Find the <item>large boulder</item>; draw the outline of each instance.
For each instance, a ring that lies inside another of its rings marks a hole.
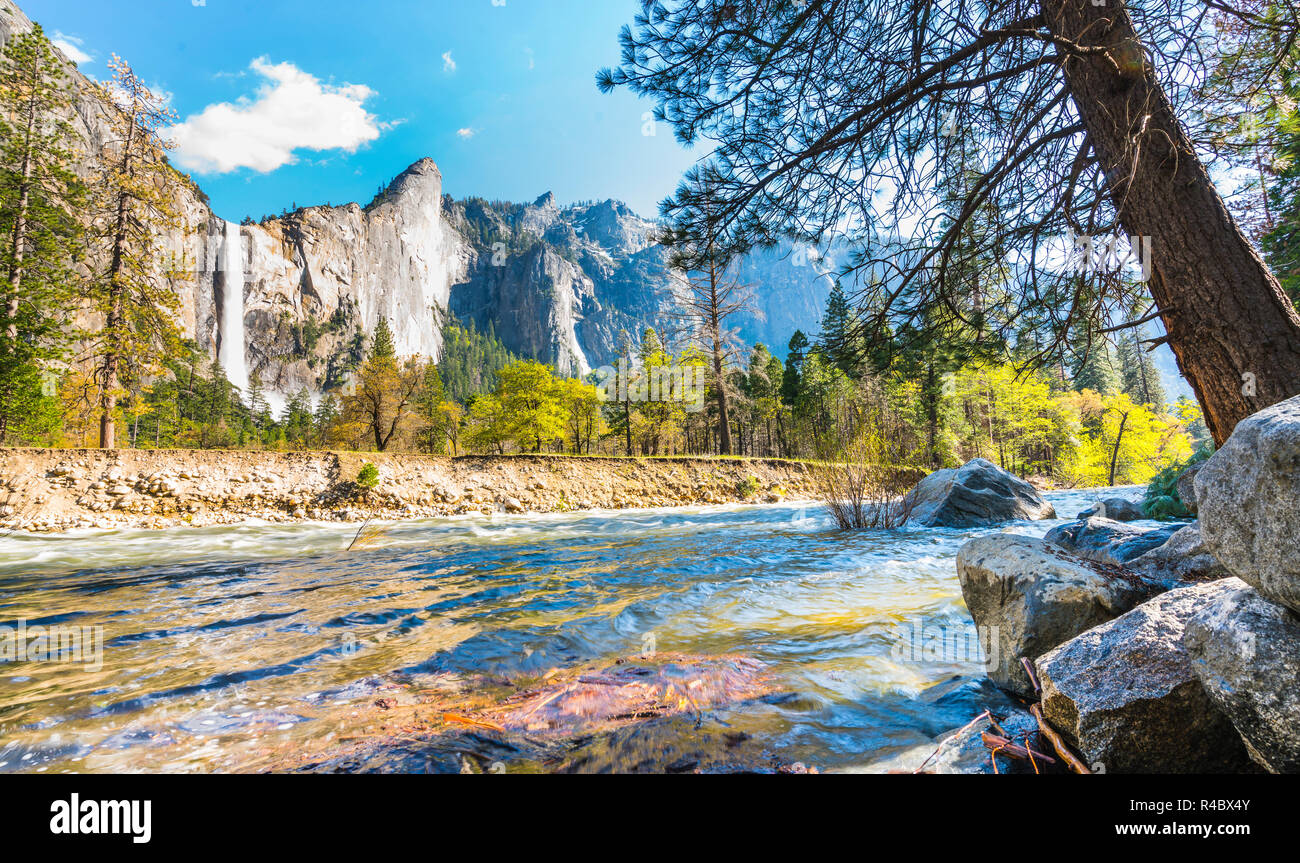
[[[1240,421],[1228,441],[1203,465],[1194,480],[1202,536],[1208,549],[1231,573],[1257,589],[1264,596],[1300,613],[1300,399],[1298,395]]]
[[[1190,466],[1181,473],[1176,482],[1176,487],[1180,501],[1187,510],[1193,514],[1198,514],[1198,503],[1196,497],[1194,480],[1204,463],[1197,463]]]
[[[1048,542],[1061,547],[1080,557],[1114,566],[1124,566],[1130,561],[1166,543],[1181,526],[1177,524],[1154,528],[1144,528],[1100,517],[1094,517],[1057,526],[1048,532],[1045,537]]]
[[[1193,522],[1174,532],[1165,543],[1133,559],[1126,564],[1128,568],[1168,584],[1215,580],[1228,577],[1232,574],[1210,553],[1202,538],[1199,523]]]
[[[1192,662],[1182,643],[1184,629],[1197,610],[1243,585],[1239,580],[1230,579],[1182,588],[1161,594],[1112,621],[1090,629],[1044,655],[1037,662],[1045,718],[1079,750],[1086,762],[1108,773],[1217,773],[1255,770],[1240,738],[1227,716],[1218,710],[1192,669]]]
[[[1081,520],[1096,517],[1122,522],[1141,520],[1147,518],[1140,504],[1125,498],[1111,497],[1100,500],[1079,514],[1075,517]]]
[[[1234,723],[1254,761],[1273,773],[1300,773],[1300,617],[1234,579],[1235,588],[1224,592],[1202,607],[1188,622],[1182,643],[1192,660],[1192,668],[1210,699]]]
[[[1025,696],[1033,693],[1032,684],[1020,661],[1021,657],[1032,660],[1088,629],[1112,619],[1133,607],[1160,589],[1127,572],[1071,556],[1039,539],[1007,534],[996,534],[973,539],[961,546],[956,559],[964,600],[978,628],[981,644],[986,645],[988,676],[1002,688]]]
[[[910,521],[926,526],[962,528],[984,526],[1015,520],[1031,520],[1055,518],[1055,511],[1031,485],[984,459],[975,459],[959,468],[938,470],[927,476],[908,493],[906,500],[911,509]]]

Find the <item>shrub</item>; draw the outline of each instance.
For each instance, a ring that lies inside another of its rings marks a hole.
[[[752,474],[737,482],[737,494],[742,499],[748,499],[754,497],[759,491],[761,487],[759,479]]]
[[[1193,514],[1182,501],[1178,492],[1178,481],[1187,469],[1208,459],[1213,452],[1212,447],[1202,447],[1186,460],[1175,463],[1159,471],[1150,481],[1146,490],[1142,508],[1148,517],[1161,520],[1169,520],[1191,518]]]
[[[878,528],[893,529],[903,527],[909,519],[913,505],[907,494],[909,490],[908,471],[887,463],[887,449],[876,435],[865,433],[843,448],[834,457],[816,465],[813,472],[823,501],[842,529]]]
[[[356,481],[358,486],[368,492],[376,488],[379,482],[379,475],[377,467],[372,463],[366,462],[359,471]]]

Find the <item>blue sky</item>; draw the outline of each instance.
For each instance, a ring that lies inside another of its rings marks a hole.
[[[617,31],[635,14],[637,0],[374,0],[367,4],[334,0],[154,0],[19,0],[21,7],[78,58],[81,71],[102,81],[110,54],[119,53],[150,84],[167,93],[182,122],[176,161],[192,171],[222,218],[261,217],[293,204],[368,202],[379,187],[422,156],[434,158],[443,173],[446,194],[528,202],[549,189],[562,202],[617,197],[648,217],[703,150],[685,150],[662,123],[647,136],[643,117],[653,106],[624,91],[603,95],[594,86],[595,70],[618,61]]]

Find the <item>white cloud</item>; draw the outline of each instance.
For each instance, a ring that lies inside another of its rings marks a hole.
[[[184,168],[201,174],[226,173],[245,167],[265,173],[296,162],[296,149],[322,151],[339,149],[353,153],[360,145],[376,140],[386,126],[364,108],[364,103],[376,93],[365,85],[328,85],[290,63],[271,64],[264,56],[253,61],[250,68],[266,80],[253,98],[243,97],[236,102],[213,104],[168,131],[177,144],[176,162]]]
[[[56,31],[51,41],[69,60],[78,65],[92,60],[93,56],[85,52],[81,47],[84,43],[83,39],[65,34],[60,31]]]
[[[476,130],[470,127],[466,127],[457,130],[456,135],[463,139],[469,139],[475,136]]]
[[[443,71],[446,73],[455,73],[457,66],[450,50],[441,55],[443,62]]]

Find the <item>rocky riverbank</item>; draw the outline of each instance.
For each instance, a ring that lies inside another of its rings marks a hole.
[[[375,453],[0,449],[0,529],[44,532],[91,528],[159,528],[236,523],[252,519],[272,521],[403,519],[500,512],[516,513],[765,502],[816,497],[814,479],[806,463],[778,460],[681,458],[616,458],[545,456],[471,457],[454,458]],[[376,465],[379,482],[369,491],[356,482],[366,462]]]
[[[961,547],[957,562],[965,603],[990,644],[988,676],[999,687],[1042,712],[1041,734],[1025,738],[1042,751],[1052,751],[1051,731],[1064,739],[1058,755],[1077,755],[1078,772],[1149,773],[1300,773],[1300,567],[1300,400],[1297,396],[1242,421],[1224,446],[1179,487],[1200,520],[1189,525],[1146,530],[1100,514],[1122,517],[1123,508],[1108,500],[1039,540],[1008,534],[982,536]]]

